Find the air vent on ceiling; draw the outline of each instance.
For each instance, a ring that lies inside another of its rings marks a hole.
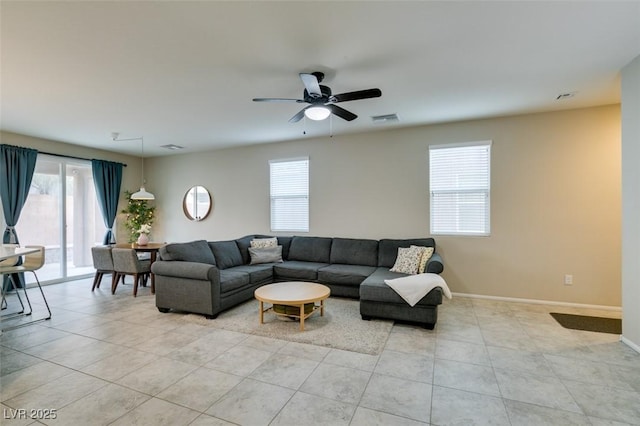
[[[372,116],[371,118],[374,123],[384,123],[399,122],[399,118],[398,118],[397,114],[393,113],[393,114],[380,115],[376,116]]]
[[[168,145],[163,145],[160,147],[170,150],[179,150],[184,149],[184,147],[173,144],[166,144]]]
[[[568,93],[563,93],[559,94],[556,98],[556,100],[561,100],[571,98],[575,96],[577,92],[566,92]]]

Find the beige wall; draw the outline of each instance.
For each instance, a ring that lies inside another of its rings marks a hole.
[[[623,334],[625,342],[635,345],[636,350],[640,351],[640,166],[640,105],[640,55],[622,70],[622,171],[623,213],[622,262],[623,325]]]
[[[618,105],[605,107],[419,127],[329,138],[303,140],[216,151],[151,158],[147,163],[147,187],[157,198],[158,222],[154,229],[154,238],[169,241],[183,241],[195,239],[229,239],[252,233],[269,233],[268,159],[310,157],[310,235],[374,238],[429,236],[428,145],[492,139],[492,234],[488,237],[436,237],[438,248],[445,261],[445,278],[454,292],[601,305],[621,306],[621,244],[620,110]],[[205,185],[213,194],[215,206],[210,217],[200,223],[190,222],[182,215],[181,198],[191,185]],[[574,275],[574,286],[563,286],[564,273]]]
[[[44,152],[90,159],[95,158],[103,160],[119,162],[127,164],[123,171],[122,191],[127,189],[135,191],[139,188],[140,182],[140,160],[139,158],[91,148],[17,134],[8,132],[0,131],[0,143],[5,144],[31,148]],[[118,241],[127,241],[126,232],[122,224],[125,221],[117,219],[116,225],[117,225],[116,235]],[[121,198],[119,208],[119,212],[125,205],[125,201]],[[1,222],[4,223],[2,218]]]

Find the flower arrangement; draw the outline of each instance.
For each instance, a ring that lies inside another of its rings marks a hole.
[[[125,220],[124,225],[128,232],[128,238],[129,242],[135,242],[140,234],[149,234],[154,220],[155,206],[150,206],[146,200],[131,200],[132,191],[125,191],[125,198],[127,202],[126,208],[120,212],[125,215]],[[143,229],[143,225],[149,232],[139,232]]]
[[[151,230],[151,226],[148,224],[142,224],[137,232],[139,234],[150,234]]]

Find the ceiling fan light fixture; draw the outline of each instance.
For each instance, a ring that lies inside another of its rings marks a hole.
[[[322,106],[313,106],[306,109],[304,113],[306,117],[312,120],[320,121],[328,118],[331,113],[328,107]]]

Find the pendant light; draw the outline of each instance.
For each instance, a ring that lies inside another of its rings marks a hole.
[[[144,137],[137,138],[119,139],[119,133],[112,133],[112,137],[114,141],[124,141],[141,140],[141,185],[140,190],[132,194],[130,198],[133,200],[155,200],[155,196],[151,193],[146,191],[144,186],[145,182],[144,175]]]

